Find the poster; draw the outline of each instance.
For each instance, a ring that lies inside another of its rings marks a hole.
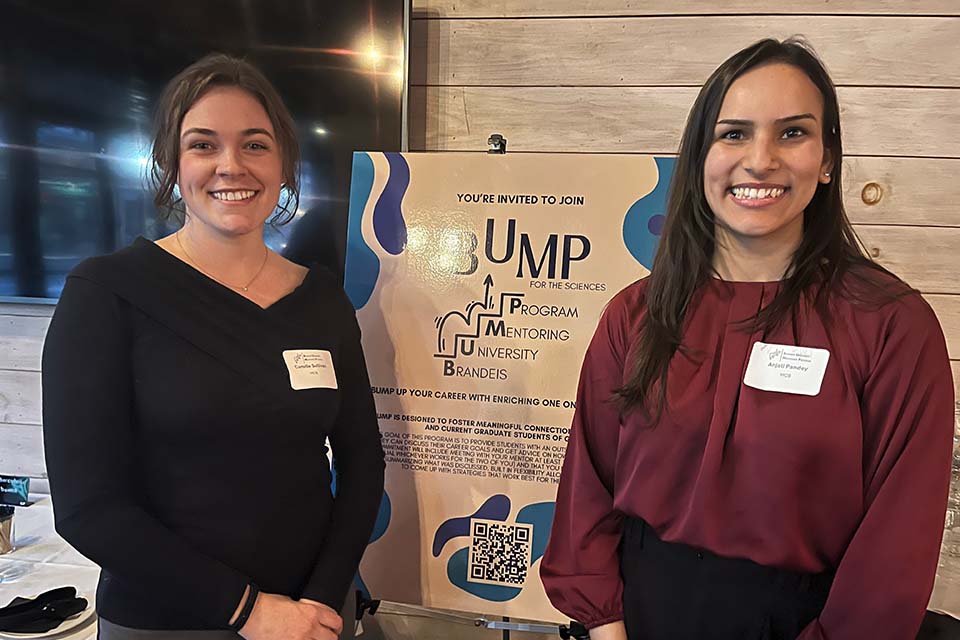
[[[567,622],[548,602],[539,579],[539,565],[549,535],[556,490],[574,406],[579,367],[604,306],[615,293],[648,272],[662,225],[672,159],[632,155],[535,154],[495,155],[472,153],[414,154],[361,152],[354,154],[346,264],[345,289],[356,307],[387,460],[385,497],[359,574],[363,585],[374,598],[487,615]]]

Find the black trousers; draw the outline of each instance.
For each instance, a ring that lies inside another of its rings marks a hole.
[[[621,550],[621,569],[624,585],[624,611],[627,636],[631,640],[793,640],[822,610],[832,582],[832,574],[802,574],[764,566],[745,559],[724,558],[686,545],[666,542],[659,539],[651,527],[640,519],[627,519]]]

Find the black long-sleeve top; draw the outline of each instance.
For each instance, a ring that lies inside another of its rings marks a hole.
[[[296,290],[265,309],[212,280],[142,237],[126,250],[82,262],[68,278],[47,335],[43,357],[44,445],[58,533],[103,569],[97,595],[99,614],[114,623],[141,629],[224,629],[250,581],[267,592],[320,601],[339,611],[368,540],[382,493],[384,464],[375,411],[353,308],[330,272],[315,266]],[[322,349],[331,353],[337,388],[294,389],[282,354],[284,350]],[[325,440],[330,437],[338,483],[334,499]]]

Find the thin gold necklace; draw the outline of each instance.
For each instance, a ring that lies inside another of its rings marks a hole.
[[[248,292],[249,288],[261,274],[266,264],[269,254],[268,248],[264,244],[264,258],[258,270],[245,286],[237,286],[229,284],[216,277],[204,270],[194,258],[187,252],[180,239],[180,231],[178,230],[174,235],[179,248],[187,258],[191,264],[195,267],[202,273],[220,284],[229,288],[244,292]]]

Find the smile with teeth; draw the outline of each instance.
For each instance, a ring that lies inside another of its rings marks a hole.
[[[211,196],[222,201],[240,201],[249,199],[256,195],[257,191],[247,190],[240,190],[236,191],[218,191],[210,192]]]
[[[763,188],[733,187],[729,190],[735,198],[746,200],[753,200],[772,199],[780,197],[787,190],[782,187]]]

